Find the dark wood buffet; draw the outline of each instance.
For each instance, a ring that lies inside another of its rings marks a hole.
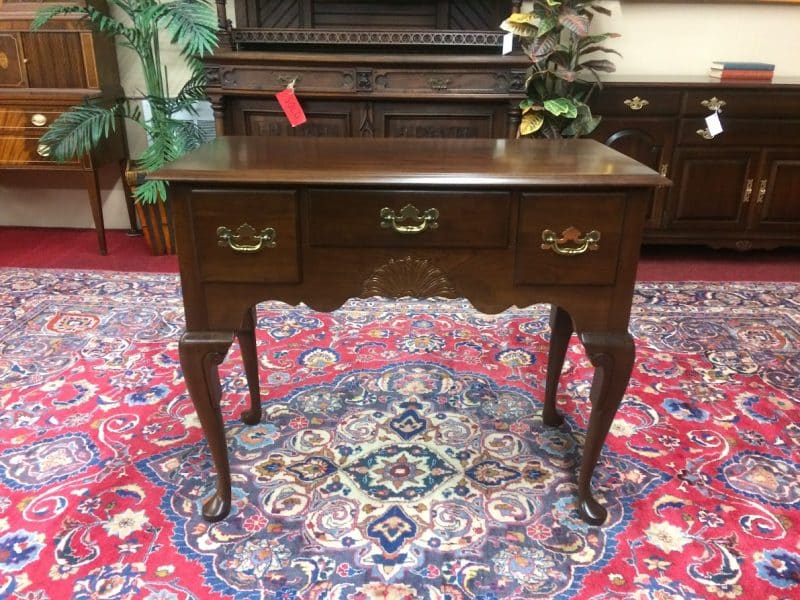
[[[217,6],[225,31],[219,51],[205,61],[211,84],[209,89],[219,134],[345,137],[484,138],[514,137],[520,117],[517,105],[523,94],[528,59],[517,52],[501,56],[502,33],[496,26],[508,14],[521,8],[518,0],[409,0],[405,2],[310,0],[236,0],[237,26],[231,27],[224,3]],[[592,136],[668,176],[676,185],[653,191],[644,242],[670,244],[684,243],[744,249],[800,245],[800,79],[776,79],[772,82],[721,82],[705,77],[610,77],[594,95],[593,110],[604,118]],[[289,125],[273,95],[292,83],[309,121],[294,129]],[[710,139],[705,133],[705,118],[718,105],[724,132]]]

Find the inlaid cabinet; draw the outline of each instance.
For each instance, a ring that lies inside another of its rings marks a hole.
[[[106,38],[93,32],[90,25],[76,16],[57,17],[34,33],[29,28],[38,8],[47,2],[28,2],[5,0],[0,6],[0,178],[4,171],[23,171],[31,174],[54,171],[70,173],[82,178],[86,187],[101,255],[107,252],[98,169],[113,162],[123,174],[127,152],[123,127],[119,127],[107,142],[87,156],[64,163],[57,163],[50,159],[48,147],[38,141],[49,125],[62,113],[74,105],[86,102],[108,102],[123,94],[119,79],[114,45]],[[128,212],[132,230],[137,229],[132,200],[128,197]],[[106,4],[90,0],[97,9],[106,10]]]

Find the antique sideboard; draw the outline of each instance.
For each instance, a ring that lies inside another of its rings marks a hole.
[[[593,525],[605,522],[606,508],[591,495],[591,478],[605,439],[628,382],[635,354],[628,325],[649,189],[669,183],[664,176],[593,140],[538,141],[495,139],[440,140],[225,136],[205,145],[151,176],[170,181],[186,323],[179,350],[184,377],[211,451],[217,473],[216,486],[202,508],[207,520],[224,519],[231,507],[231,475],[220,403],[222,395],[218,368],[236,336],[240,343],[251,402],[242,419],[251,425],[262,418],[254,328],[256,303],[270,299],[330,311],[351,297],[465,297],[482,312],[497,313],[509,307],[551,303],[551,336],[542,416],[546,425],[558,425],[562,418],[556,411],[556,391],[570,335],[575,332],[596,369],[590,393],[591,411],[578,479],[577,506],[582,518]]]
[[[497,26],[509,13],[520,10],[521,2],[504,0],[411,0],[401,3],[373,0],[342,2],[330,0],[235,0],[236,27],[231,25],[224,3],[217,4],[223,32],[220,49],[206,61],[218,134],[272,136],[494,138],[515,136],[520,117],[518,103],[524,93],[528,58],[518,52],[502,56],[502,33]],[[722,82],[705,77],[611,77],[593,95],[593,110],[604,119],[592,136],[673,179],[676,185],[652,191],[644,239],[645,243],[695,244],[746,249],[800,244],[800,79],[776,79],[772,82]],[[273,95],[292,83],[309,121],[298,128],[290,127]],[[705,117],[718,108],[725,132],[710,139],[706,134]]]

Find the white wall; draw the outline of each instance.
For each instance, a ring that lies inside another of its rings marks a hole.
[[[800,77],[800,5],[760,4],[697,4],[686,3],[664,4],[631,3],[623,1],[603,2],[614,13],[610,19],[598,18],[595,22],[596,31],[614,31],[623,35],[612,45],[624,55],[616,61],[619,75],[702,75],[707,73],[709,64],[713,60],[752,60],[776,63],[776,76]],[[34,173],[12,175],[0,170],[0,225],[91,227],[91,214],[81,178]],[[102,173],[105,218],[107,228],[127,228],[127,219],[121,185],[111,168]],[[120,50],[118,56],[124,85],[128,94],[134,95],[140,80],[133,55]],[[169,59],[172,88],[181,84],[185,72],[174,55]],[[131,132],[133,149],[141,146],[141,139]]]

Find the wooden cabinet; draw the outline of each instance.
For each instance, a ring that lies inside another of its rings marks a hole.
[[[507,15],[520,9],[521,2],[502,0],[411,0],[401,3],[372,1],[277,0],[265,11],[265,0],[236,0],[237,26],[226,30],[220,51],[206,61],[218,134],[332,137],[498,138],[515,136],[520,118],[518,104],[524,95],[528,58],[518,53],[501,56],[502,34],[495,26]],[[800,166],[800,79],[765,82],[722,82],[705,77],[615,77],[610,77],[591,99],[592,108],[603,120],[591,136],[672,179],[674,184],[650,190],[644,241],[651,244],[702,244],[717,247],[750,248],[800,244]],[[291,129],[273,95],[292,83],[309,121]],[[705,118],[711,114],[719,100],[724,133],[707,140]],[[228,22],[224,4],[218,4],[221,22]]]
[[[57,17],[37,32],[30,32],[30,25],[39,7],[47,3],[8,1],[0,5],[0,176],[3,170],[21,170],[33,172],[56,171],[72,173],[83,178],[87,190],[101,254],[107,253],[100,191],[97,170],[108,163],[116,163],[123,175],[127,152],[123,128],[89,156],[57,164],[49,158],[49,149],[38,141],[50,124],[69,107],[85,102],[107,102],[122,95],[117,69],[115,48],[108,39],[93,32],[90,24],[74,16]],[[132,200],[128,197],[128,210],[132,230],[137,229]],[[105,4],[91,0],[97,9],[106,10]]]

